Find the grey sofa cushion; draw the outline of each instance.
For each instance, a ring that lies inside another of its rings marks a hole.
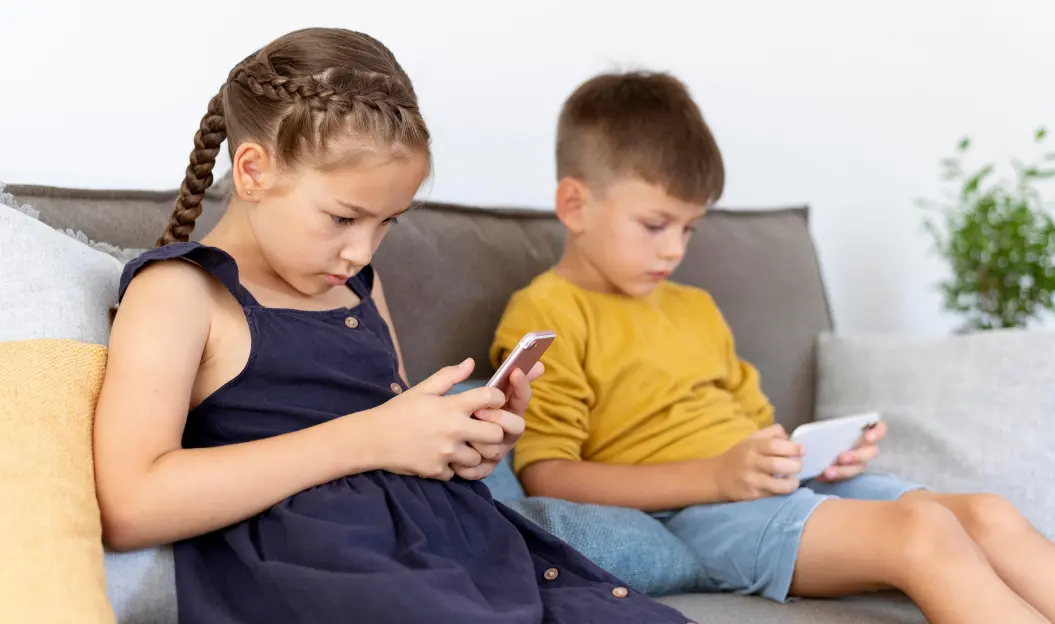
[[[903,595],[895,593],[879,593],[840,599],[820,600],[797,600],[787,604],[779,604],[762,598],[731,595],[683,595],[658,598],[663,602],[679,610],[690,620],[698,624],[752,624],[764,622],[777,622],[785,624],[921,624],[926,621],[919,610]]]
[[[889,432],[874,466],[942,491],[959,492],[990,491],[1006,496],[1049,538],[1055,538],[1055,501],[1050,494],[1050,477],[1055,471],[1055,340],[1055,332],[1008,330],[937,338],[853,337],[821,337],[818,352],[819,380],[817,418],[828,418],[862,410],[878,410],[888,422]]]
[[[374,262],[382,275],[412,383],[441,367],[473,356],[479,365],[478,376],[488,377],[487,347],[509,295],[556,261],[563,246],[563,230],[551,211],[476,208],[430,202],[404,217],[379,249]],[[672,279],[709,289],[733,328],[742,355],[760,369],[764,390],[776,407],[778,420],[790,428],[812,418],[814,397],[814,342],[817,334],[834,327],[808,224],[807,207],[768,210],[713,210],[702,222],[683,263]],[[14,184],[8,190],[41,211],[40,219],[54,226],[83,231],[88,238],[127,248],[150,247],[161,232],[177,195],[175,191],[129,191],[68,189]],[[223,178],[206,193],[204,210],[191,237],[198,241],[220,218],[230,186]]]
[[[119,624],[177,624],[177,609],[173,553],[170,545],[130,552],[106,552],[104,556],[107,595]]]

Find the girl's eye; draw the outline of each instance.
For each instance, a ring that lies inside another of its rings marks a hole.
[[[649,232],[657,233],[662,231],[666,227],[665,224],[660,224],[644,222],[643,225]]]
[[[344,217],[336,215],[331,215],[333,222],[337,225],[349,225],[353,223],[355,219],[350,217]]]
[[[399,222],[398,217],[392,217],[385,220],[385,223],[390,225],[395,224]]]

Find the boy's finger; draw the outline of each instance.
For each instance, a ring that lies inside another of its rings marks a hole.
[[[766,441],[762,448],[763,454],[772,456],[787,457],[800,457],[803,453],[801,445],[786,439],[773,438]]]
[[[774,424],[753,433],[750,437],[761,438],[787,438],[786,430],[779,424]]]
[[[759,467],[766,473],[770,475],[796,475],[802,468],[802,464],[799,460],[790,458],[769,456],[771,457],[763,457]]]
[[[878,447],[874,445],[864,445],[852,451],[844,453],[839,457],[839,463],[844,465],[861,464],[865,464],[873,460],[878,454]]]
[[[859,475],[864,469],[864,465],[860,464],[853,464],[842,466],[831,466],[826,469],[823,474],[823,480],[828,481],[835,481],[844,480]]]
[[[784,495],[794,493],[800,486],[799,481],[793,477],[778,477],[767,475],[763,478],[762,486],[768,493],[775,495]]]

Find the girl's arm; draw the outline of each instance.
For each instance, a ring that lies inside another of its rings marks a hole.
[[[128,288],[113,327],[106,373],[97,406],[94,436],[97,488],[106,543],[119,550],[170,542],[218,529],[249,517],[298,492],[340,477],[380,467],[374,448],[373,419],[363,414],[337,419],[307,429],[263,440],[215,448],[181,449],[181,440],[190,402],[191,392],[210,332],[210,320],[218,287],[208,275],[187,262],[162,262],[143,270]]]

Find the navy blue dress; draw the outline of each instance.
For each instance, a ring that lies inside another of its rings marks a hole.
[[[182,624],[385,622],[402,624],[685,623],[687,619],[676,611],[628,588],[567,545],[495,500],[482,482],[456,479],[447,482],[371,470],[308,489],[247,520],[174,545],[179,619]],[[324,311],[303,311],[262,307],[240,283],[236,262],[226,251],[196,243],[177,243],[147,252],[127,265],[121,279],[120,296],[140,269],[154,261],[182,258],[196,263],[225,285],[244,309],[251,335],[250,355],[245,369],[189,413],[183,438],[184,447],[209,447],[244,442],[294,431],[384,403],[404,389],[391,336],[372,299],[373,271],[367,267],[347,283],[362,300],[356,307]]]

